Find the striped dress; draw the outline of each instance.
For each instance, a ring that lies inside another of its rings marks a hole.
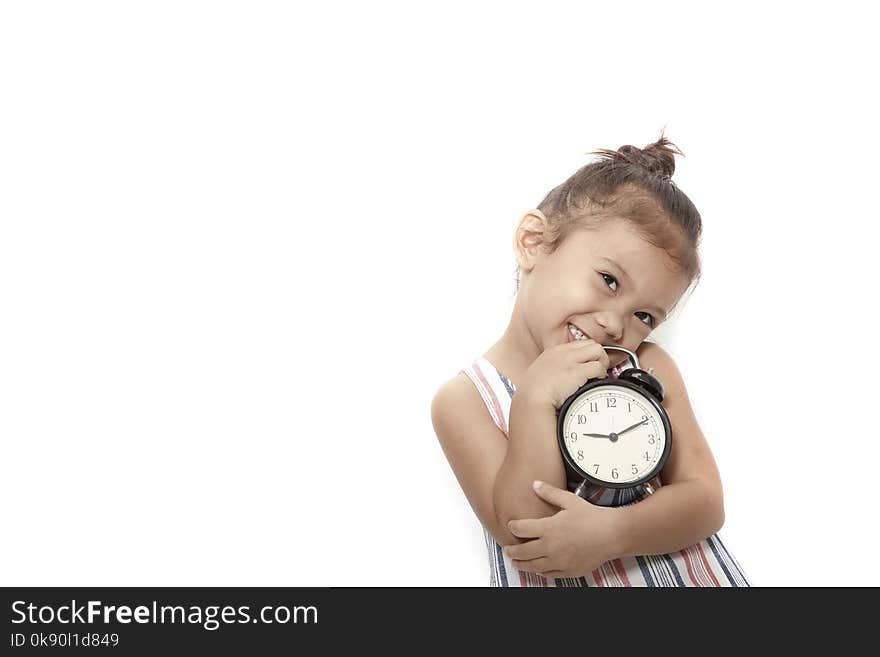
[[[483,527],[490,568],[490,586],[510,587],[750,587],[741,567],[724,545],[717,533],[700,542],[672,554],[625,557],[607,561],[587,576],[575,578],[547,578],[539,574],[516,569],[489,531]],[[511,402],[515,389],[512,383],[484,357],[480,356],[467,367],[462,370],[476,386],[495,424],[507,435]],[[585,491],[586,499],[599,506],[620,506],[640,501],[644,495],[640,489],[616,489],[593,486]],[[633,366],[627,361],[609,370],[609,375],[615,379],[623,370]],[[658,474],[651,482],[655,490],[662,485]],[[578,481],[568,481],[568,489],[573,491]]]

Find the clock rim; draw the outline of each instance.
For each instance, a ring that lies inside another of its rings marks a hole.
[[[665,465],[671,451],[673,437],[671,423],[664,407],[652,396],[647,394],[636,384],[624,380],[607,378],[587,382],[571,395],[557,411],[557,441],[564,460],[576,475],[591,483],[605,488],[620,489],[635,488],[656,477]],[[611,385],[626,388],[637,394],[648,401],[655,409],[660,417],[667,437],[663,452],[655,467],[646,475],[636,480],[623,483],[609,482],[592,476],[581,468],[570,455],[565,445],[565,439],[563,426],[566,413],[577,397],[594,388]]]

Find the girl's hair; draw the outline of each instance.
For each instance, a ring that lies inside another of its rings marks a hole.
[[[662,129],[660,139],[642,149],[629,145],[622,146],[616,151],[601,149],[592,152],[601,158],[582,167],[564,182],[549,192],[537,207],[548,219],[549,229],[543,247],[552,254],[567,236],[576,229],[593,228],[612,218],[625,220],[647,241],[665,251],[692,283],[700,281],[701,266],[698,250],[702,229],[701,216],[692,202],[671,179],[675,169],[674,154],[685,154],[664,137]],[[516,276],[518,292],[520,269],[517,265]]]

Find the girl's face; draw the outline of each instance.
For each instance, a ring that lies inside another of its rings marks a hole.
[[[569,325],[574,325],[588,337],[603,345],[620,346],[634,352],[655,328],[666,319],[666,315],[691,282],[675,268],[674,261],[661,249],[647,242],[623,220],[609,219],[597,229],[577,229],[568,235],[551,255],[539,247],[540,231],[546,227],[546,220],[540,211],[534,211],[522,219],[516,235],[517,258],[522,269],[521,282],[517,300],[528,335],[520,335],[521,347],[528,349],[529,335],[537,348],[534,358],[550,346],[572,340]],[[627,355],[611,349],[608,353],[612,367],[627,360]]]

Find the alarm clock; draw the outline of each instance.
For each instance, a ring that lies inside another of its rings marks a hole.
[[[590,484],[611,488],[640,488],[646,494],[653,494],[653,488],[648,482],[660,472],[668,459],[672,442],[672,430],[668,415],[661,403],[665,392],[660,381],[652,375],[653,368],[647,371],[641,369],[636,354],[624,348],[603,345],[603,348],[626,352],[635,367],[622,371],[618,378],[590,379],[567,399],[558,410],[557,437],[568,475],[583,480],[574,492],[581,496]]]

